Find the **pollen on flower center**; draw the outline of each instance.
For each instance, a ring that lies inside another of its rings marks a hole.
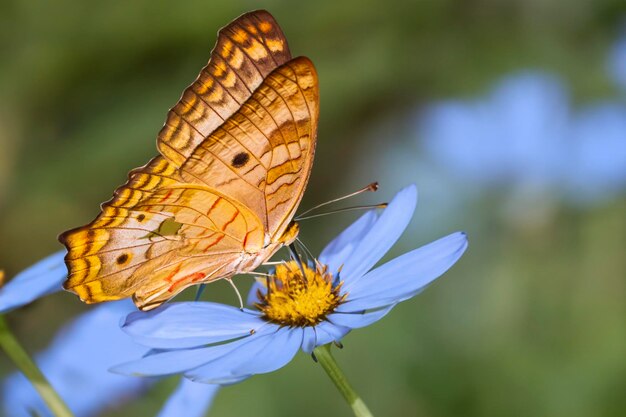
[[[332,275],[327,272],[327,268],[318,264],[314,270],[305,265],[301,266],[293,260],[277,266],[275,273],[268,280],[266,293],[258,293],[259,301],[256,305],[264,314],[265,319],[281,325],[302,327],[315,325],[319,323],[339,305],[345,297],[339,294],[341,285],[333,286]],[[301,273],[304,268],[306,279]]]

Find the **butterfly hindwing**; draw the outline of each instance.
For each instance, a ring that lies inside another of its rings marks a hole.
[[[263,228],[256,215],[243,206],[226,197],[204,187],[181,183],[172,172],[171,165],[159,156],[145,167],[132,172],[128,182],[117,190],[113,199],[103,205],[101,214],[89,225],[66,232],[60,238],[69,249],[66,260],[70,272],[64,288],[76,292],[85,302],[97,302],[129,297],[154,280],[154,273],[147,273],[146,265],[157,265],[163,269],[165,261],[183,264],[188,259],[203,258],[209,268],[211,263],[246,251],[255,252],[261,249],[264,237]],[[168,299],[184,288],[180,283],[180,273],[164,277],[170,279]],[[159,167],[159,173],[155,172],[155,167]],[[187,270],[181,267],[179,273]],[[210,278],[207,273],[203,278]]]

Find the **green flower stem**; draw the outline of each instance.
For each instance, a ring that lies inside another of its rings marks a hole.
[[[331,345],[328,344],[315,348],[313,353],[323,368],[334,383],[353,410],[356,417],[373,417],[373,414],[369,410],[363,401],[354,390],[337,364],[330,351]]]
[[[9,328],[5,320],[4,316],[0,315],[0,345],[9,357],[26,377],[27,377],[38,392],[54,416],[59,417],[73,417],[72,413],[67,406],[48,382],[37,366],[17,340]]]

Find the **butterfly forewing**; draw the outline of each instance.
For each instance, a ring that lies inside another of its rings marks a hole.
[[[180,166],[201,142],[236,111],[247,100],[263,81],[266,76],[279,66],[291,59],[287,41],[280,27],[271,15],[263,10],[244,14],[230,24],[219,31],[217,42],[207,66],[203,68],[198,77],[184,92],[180,100],[169,112],[164,126],[158,136],[157,144],[160,152],[176,166]]]

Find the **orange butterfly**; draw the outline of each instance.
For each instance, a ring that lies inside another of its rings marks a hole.
[[[89,224],[63,233],[58,239],[69,249],[65,260],[70,274],[64,286],[89,304],[132,296],[135,303],[142,311],[155,308],[189,286],[213,281],[253,270],[268,259],[280,248],[293,242],[299,233],[298,225],[292,220],[309,178],[315,150],[319,109],[318,78],[312,62],[306,57],[292,58],[284,35],[273,17],[267,11],[255,11],[243,15],[219,31],[217,42],[207,65],[168,114],[166,122],[156,139],[160,154],[144,166],[131,171],[127,183],[117,189],[112,199],[104,203],[97,218]]]

